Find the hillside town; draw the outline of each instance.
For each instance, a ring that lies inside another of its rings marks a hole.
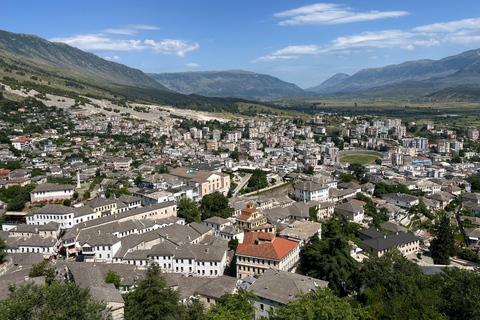
[[[0,238],[4,241],[5,262],[0,269],[0,299],[6,298],[9,283],[24,284],[31,279],[45,283],[45,276],[31,277],[30,268],[46,261],[55,270],[55,277],[88,287],[93,296],[107,303],[114,319],[123,319],[125,302],[122,295],[134,291],[153,263],[159,266],[168,286],[179,292],[181,302],[188,305],[198,299],[208,308],[225,294],[254,293],[255,318],[269,317],[269,310],[283,307],[303,293],[326,286],[353,294],[353,290],[335,283],[333,278],[312,276],[307,267],[315,261],[306,253],[309,246],[333,237],[334,224],[340,226],[341,240],[348,244],[348,258],[360,264],[383,256],[395,248],[409,260],[419,265],[425,273],[438,273],[447,264],[466,269],[478,268],[480,227],[479,131],[474,126],[463,129],[445,127],[433,122],[405,123],[401,119],[321,113],[309,119],[290,119],[267,114],[224,121],[202,120],[172,115],[152,122],[106,108],[88,114],[80,107],[48,107],[33,98],[20,107],[15,104],[3,107],[0,128],[9,134],[0,137],[0,196],[2,211]],[[453,231],[456,250],[447,263],[438,262],[434,248],[443,216]],[[110,271],[122,279],[117,286],[103,281]],[[149,114],[149,106],[135,108]]]

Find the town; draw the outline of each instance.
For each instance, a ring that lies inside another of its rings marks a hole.
[[[28,98],[24,101],[3,104],[0,120],[0,187],[0,198],[3,209],[0,236],[5,261],[0,270],[1,300],[6,298],[9,284],[44,283],[56,278],[88,287],[95,298],[106,303],[114,319],[123,319],[126,307],[123,295],[134,292],[152,268],[159,268],[167,286],[177,292],[179,302],[187,306],[200,302],[207,311],[227,294],[241,296],[252,292],[253,315],[257,320],[296,301],[301,294],[328,287],[338,296],[356,296],[360,289],[353,284],[355,269],[365,268],[383,258],[402,259],[418,266],[426,274],[442,274],[445,266],[471,270],[479,266],[478,243],[480,228],[479,132],[476,127],[448,128],[429,121],[422,123],[406,123],[400,119],[363,115],[317,114],[308,119],[289,119],[270,114],[234,119],[200,117],[187,113],[179,115],[165,109],[133,105],[102,108],[90,102],[64,106],[61,102],[65,97],[48,95],[45,99]],[[341,275],[327,271],[332,263]],[[134,110],[147,117],[133,115]]]

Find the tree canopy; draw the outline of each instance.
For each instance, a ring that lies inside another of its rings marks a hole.
[[[50,285],[37,285],[32,282],[31,283],[17,287],[13,285],[8,288],[10,292],[7,298],[0,302],[0,320],[15,319],[23,319],[27,320],[34,319],[77,319],[81,320],[102,319],[112,319],[111,315],[105,303],[97,302],[91,295],[88,288],[82,288],[72,283],[65,283],[55,282]]]
[[[185,219],[187,223],[194,222],[201,222],[201,212],[196,202],[188,198],[181,198],[181,199],[177,201],[177,216]]]
[[[437,237],[431,241],[431,247],[432,257],[435,264],[439,264],[446,265],[450,264],[450,257],[455,253],[454,238],[453,230],[451,226],[449,217],[445,214],[440,215],[438,228],[437,231]]]
[[[204,196],[201,201],[202,215],[202,220],[204,220],[214,216],[218,216],[224,218],[232,217],[231,216],[234,210],[233,208],[229,207],[229,203],[228,198],[221,193],[216,191],[212,193]]]
[[[242,320],[250,320],[254,318],[254,311],[255,309],[253,305],[254,294],[247,291],[243,291],[242,293],[234,295],[228,294],[223,296],[217,300],[215,305],[212,305],[212,307],[206,315],[206,319],[211,320],[235,319]]]

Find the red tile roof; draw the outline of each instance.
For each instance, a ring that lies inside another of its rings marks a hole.
[[[246,213],[250,214],[258,211],[257,209],[253,208],[245,208],[241,210],[243,212],[241,213]]]
[[[246,214],[243,214],[239,216],[238,219],[247,220],[250,218],[250,215]]]
[[[299,243],[281,238],[277,238],[272,234],[267,233],[263,232],[246,232],[245,235],[244,242],[238,245],[236,254],[243,255],[253,257],[269,259],[276,260],[280,260],[297,246]],[[265,241],[267,242],[258,243],[258,239],[272,239],[273,237],[273,242]]]

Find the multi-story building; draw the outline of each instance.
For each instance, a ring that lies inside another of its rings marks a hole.
[[[181,167],[175,169],[170,172],[170,175],[176,176],[190,186],[198,188],[198,197],[201,198],[205,195],[218,191],[225,194],[227,193],[230,187],[230,175],[220,172],[196,171],[189,168]]]
[[[74,185],[62,185],[50,183],[45,183],[37,186],[34,190],[30,192],[30,198],[32,203],[40,202],[45,201],[49,202],[50,201],[55,201],[71,199],[73,198],[74,189]]]
[[[329,187],[322,179],[318,179],[313,181],[306,181],[302,183],[294,185],[295,193],[295,199],[298,201],[310,201],[314,200],[325,201],[329,198]]]
[[[245,230],[247,232],[252,231],[259,232],[263,232],[274,233],[276,228],[272,225],[267,223],[267,218],[262,214],[255,208],[253,208],[253,205],[250,201],[247,205],[247,208],[241,210],[241,214],[236,219],[236,226],[241,229]]]
[[[243,243],[239,245],[236,252],[237,270],[237,278],[243,279],[248,276],[254,276],[258,277],[270,268],[285,271],[289,271],[296,265],[299,260],[300,247],[299,243],[281,238],[275,237],[275,234],[262,232],[246,232]]]

